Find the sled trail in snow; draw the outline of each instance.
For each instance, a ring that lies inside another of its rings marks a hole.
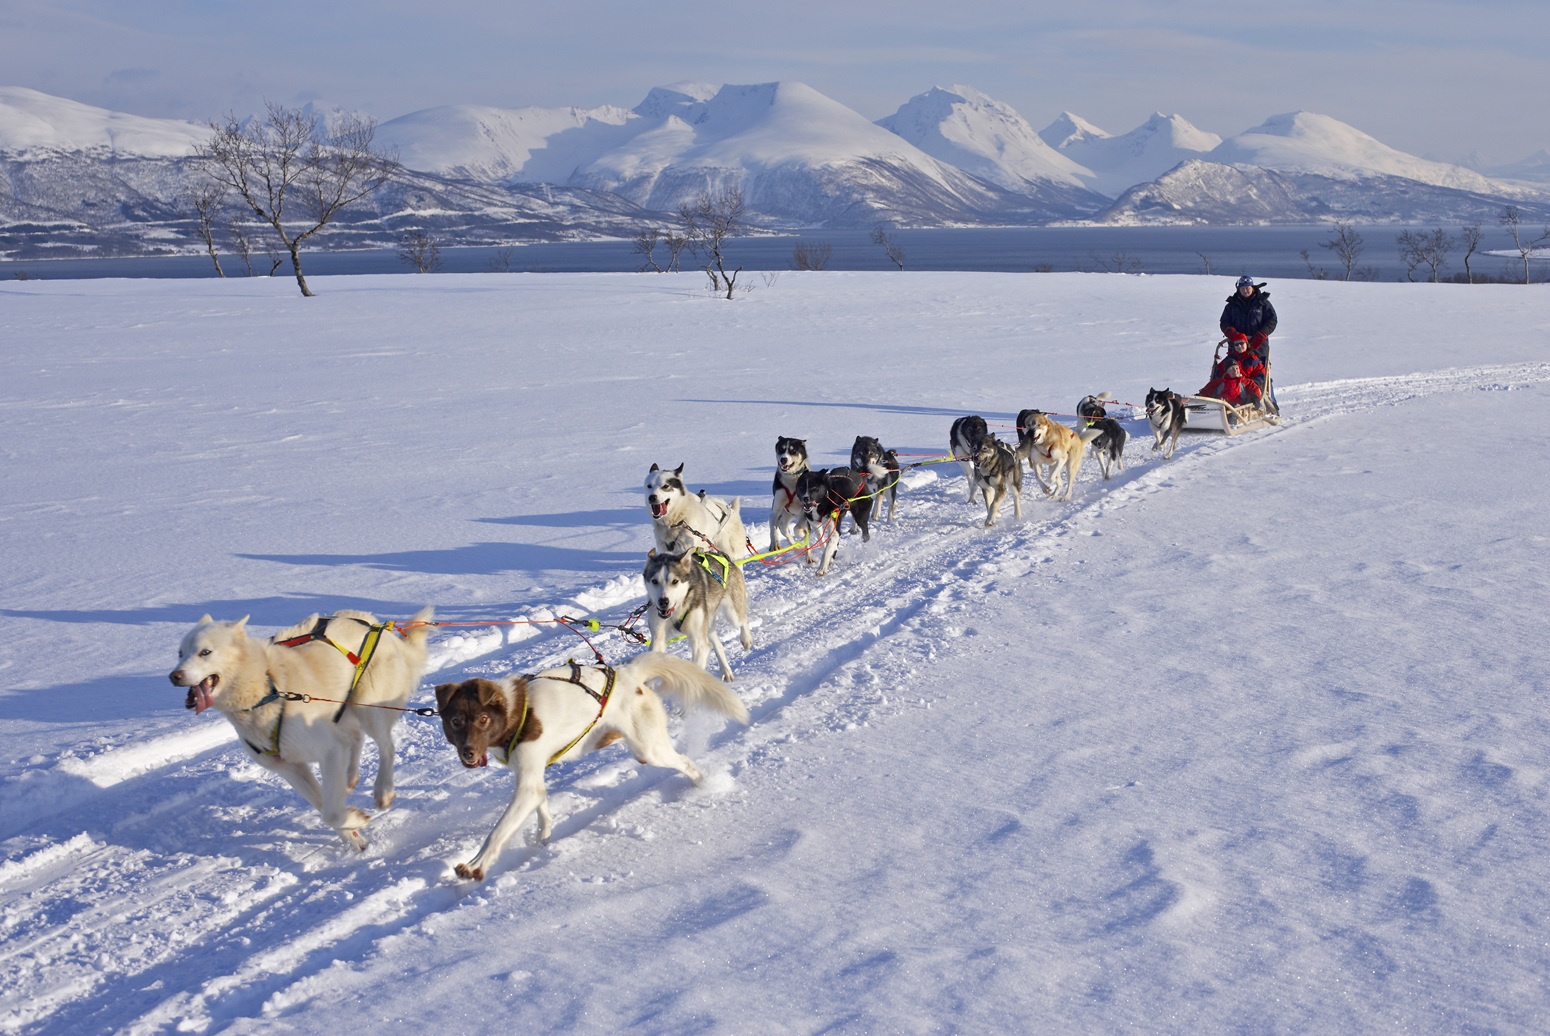
[[[106,752],[89,766],[74,758],[41,762],[0,815],[0,987],[6,990],[0,1028],[11,1033],[219,1028],[223,1021],[279,1012],[322,991],[330,970],[372,958],[385,941],[424,925],[480,889],[451,878],[451,865],[471,855],[511,796],[511,777],[502,768],[465,772],[443,741],[437,721],[410,716],[400,726],[400,799],[369,826],[370,850],[351,854],[286,785],[238,757],[223,720],[134,749]],[[971,625],[1001,580],[1057,578],[1072,534],[1157,492],[1184,492],[1220,450],[1243,448],[1316,422],[1447,392],[1509,390],[1550,380],[1550,364],[1521,364],[1291,386],[1281,389],[1282,424],[1234,439],[1187,434],[1171,462],[1154,453],[1144,419],[1127,420],[1129,467],[1105,483],[1088,464],[1072,504],[1044,500],[1031,479],[1024,490],[1025,520],[984,529],[982,503],[965,503],[962,477],[954,464],[911,471],[893,524],[877,521],[869,544],[847,534],[833,572],[819,580],[804,563],[746,568],[756,645],[737,659],[737,691],[755,718],[749,727],[675,733],[711,777],[700,792],[671,772],[641,769],[617,747],[553,770],[548,777],[557,830],[548,849],[513,840],[488,883],[543,894],[546,883],[610,873],[612,839],[652,836],[649,825],[692,824],[692,817],[662,820],[659,800],[712,795],[791,741],[843,733],[919,704],[895,689],[930,662],[935,646]],[[569,632],[526,628],[452,633],[433,645],[428,685],[472,672],[530,671],[591,653]],[[604,622],[620,619],[639,599],[638,575],[623,572],[576,599],[547,601],[527,618],[591,611]],[[609,633],[593,639],[611,662],[621,662],[639,648]]]

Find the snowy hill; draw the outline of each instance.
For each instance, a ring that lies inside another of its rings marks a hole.
[[[1215,134],[1200,130],[1178,115],[1155,113],[1144,123],[1130,132],[1117,136],[1100,135],[1090,124],[1073,122],[1073,129],[1058,150],[1090,173],[1083,178],[1091,189],[1112,198],[1131,186],[1150,181],[1185,160],[1199,157],[1217,147],[1222,139]]]
[[[1008,505],[994,529],[943,451],[954,417],[979,413],[1007,440],[1020,407],[1040,407],[1064,422],[1085,393],[1140,403],[1149,386],[1203,384],[1229,277],[794,272],[732,303],[708,296],[698,273],[317,277],[315,301],[276,279],[8,281],[0,301],[6,345],[0,720],[0,1034],[531,1034],[1538,1033],[1549,1016],[1550,735],[1544,516],[1550,497],[1543,289],[1295,280],[1274,285],[1281,425],[1235,438],[1188,433],[1166,460],[1131,405],[1114,411],[1130,435],[1125,468],[1106,481],[1089,458],[1070,501],[1045,499],[1027,473],[1019,520]],[[429,664],[410,705],[434,707],[434,685],[595,660],[564,615],[616,666],[643,650],[617,629],[642,601],[641,565],[652,540],[641,484],[650,463],[683,464],[690,488],[736,497],[761,548],[778,434],[804,437],[818,465],[844,465],[856,435],[877,436],[909,465],[894,519],[844,538],[834,570],[820,579],[796,555],[745,566],[754,645],[728,643],[748,726],[672,714],[673,740],[707,775],[701,786],[613,746],[545,771],[556,828],[546,845],[525,827],[478,886],[455,878],[513,794],[509,772],[461,766],[433,716],[402,716],[392,808],[372,807],[378,752],[368,744],[351,804],[371,812],[365,852],[350,851],[293,789],[258,764],[218,713],[193,714],[169,679],[179,640],[205,611],[266,636],[314,611],[361,607],[393,621],[436,605]],[[821,354],[816,370],[776,371],[783,351]]]
[[[1058,150],[1064,149],[1070,145],[1108,138],[1112,135],[1077,115],[1069,112],[1063,112],[1038,134],[1047,145]]]
[[[1108,209],[1094,217],[1100,222],[1113,224],[1192,223],[1211,225],[1295,224],[1329,220],[1381,224],[1441,224],[1459,222],[1493,223],[1503,208],[1502,194],[1483,194],[1427,184],[1407,178],[1377,174],[1332,176],[1305,172],[1283,172],[1246,165],[1229,165],[1197,159],[1185,162],[1151,182],[1128,189]],[[1528,199],[1516,203],[1529,220],[1550,219],[1550,202]]]
[[[563,184],[565,176],[535,176],[529,166],[563,167],[563,160],[554,160],[555,140],[572,136],[586,137],[595,127],[620,127],[632,116],[628,110],[610,106],[593,109],[569,108],[538,108],[504,109],[464,104],[423,110],[382,123],[376,138],[385,146],[397,147],[403,165],[419,171],[491,181],[540,179]],[[548,161],[535,160],[535,152],[544,152]]]
[[[930,156],[1013,192],[1041,199],[1049,206],[1064,204],[1073,212],[1090,211],[1102,198],[1087,190],[1083,180],[1093,175],[1045,143],[1014,109],[966,86],[936,87],[907,101],[896,113],[877,122]]]
[[[1376,175],[1402,178],[1436,186],[1480,193],[1498,191],[1501,185],[1463,167],[1422,159],[1388,147],[1364,132],[1331,117],[1308,112],[1296,112],[1274,116],[1261,125],[1222,142],[1206,157],[1218,163],[1255,166],[1281,172],[1310,173],[1333,178],[1361,178]]]
[[[0,154],[15,158],[33,158],[40,152],[84,152],[99,156],[151,158],[182,158],[192,153],[193,149],[211,135],[208,127],[175,120],[145,118],[93,107],[25,88],[0,86]]]

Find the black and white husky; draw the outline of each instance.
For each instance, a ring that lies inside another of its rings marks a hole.
[[[709,653],[714,648],[724,681],[731,682],[734,676],[723,644],[714,627],[718,614],[724,614],[739,628],[740,642],[745,651],[751,649],[753,641],[747,614],[746,584],[741,568],[723,552],[709,548],[680,553],[649,552],[642,574],[648,601],[647,617],[651,631],[651,651],[665,652],[670,637],[669,628],[680,630],[688,637],[693,663],[708,670]]]
[[[839,546],[840,524],[848,511],[866,543],[869,539],[869,524],[874,502],[862,474],[851,468],[838,468],[810,470],[799,476],[797,491],[809,525],[826,543],[817,575],[826,575]],[[814,561],[809,553],[808,562]]]
[[[1089,422],[1108,417],[1105,403],[1110,397],[1110,393],[1104,392],[1096,395],[1088,395],[1082,398],[1077,405],[1077,415]]]
[[[1091,441],[1090,445],[1099,462],[1104,480],[1110,479],[1115,470],[1123,470],[1124,466],[1123,452],[1128,439],[1128,434],[1117,419],[1104,417],[1091,421],[1090,429],[1099,432],[1098,436]]]
[[[1021,519],[1022,462],[1017,450],[991,436],[982,442],[973,459],[973,488],[982,491],[987,509],[986,528],[993,527],[1006,497],[1010,495],[1013,500],[1015,518]]]
[[[1150,388],[1146,397],[1146,411],[1148,420],[1155,437],[1153,451],[1163,450],[1166,442],[1165,458],[1170,459],[1185,423],[1186,413],[1184,401],[1180,395],[1168,389]]]
[[[973,469],[974,458],[980,446],[988,436],[988,425],[982,416],[969,415],[955,419],[950,430],[950,449],[953,459],[959,462],[968,483],[966,502],[973,502],[975,489]]]
[[[853,445],[850,461],[851,469],[870,475],[871,490],[879,501],[886,497],[887,503],[886,521],[892,522],[901,472],[901,468],[896,451],[884,449],[879,439],[865,436],[858,436]]]
[[[770,531],[769,551],[781,549],[780,539],[784,537],[786,546],[798,542],[798,534],[805,538],[809,530],[796,490],[797,481],[801,473],[810,469],[805,439],[779,436],[775,447],[776,469],[772,485],[773,498],[769,521]]]
[[[737,561],[749,554],[747,535],[740,514],[740,498],[734,498],[730,502],[706,495],[703,490],[696,494],[688,491],[682,478],[683,464],[672,470],[663,469],[653,463],[645,481],[646,500],[651,517],[656,547],[661,552],[684,552],[713,546]]]

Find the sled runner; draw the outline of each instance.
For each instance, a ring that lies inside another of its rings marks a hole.
[[[1208,396],[1195,395],[1183,397],[1186,418],[1183,430],[1232,435],[1279,423],[1278,409],[1272,398],[1272,375],[1270,363],[1266,360],[1262,402],[1236,405]],[[1212,363],[1213,375],[1228,342],[1224,339],[1217,344]]]

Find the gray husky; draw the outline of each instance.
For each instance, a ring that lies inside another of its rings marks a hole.
[[[973,471],[972,488],[982,491],[987,509],[986,527],[993,527],[1006,497],[1010,492],[1013,500],[1015,518],[1021,519],[1022,466],[1020,455],[1013,447],[991,436],[981,443],[973,458]]]
[[[715,629],[717,615],[724,612],[739,628],[741,644],[745,651],[752,648],[752,635],[747,616],[746,584],[741,568],[723,552],[711,548],[680,553],[659,553],[654,549],[649,552],[642,574],[648,601],[647,615],[651,631],[651,651],[666,652],[670,627],[682,631],[689,639],[692,661],[707,671],[709,654],[714,648],[724,681],[732,682],[733,672],[723,644]]]

